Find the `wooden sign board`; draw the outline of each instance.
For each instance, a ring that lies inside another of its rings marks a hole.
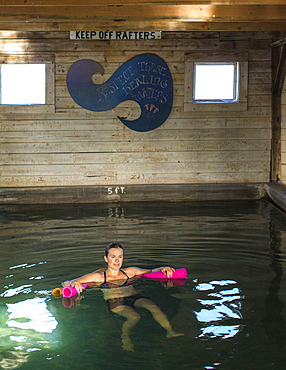
[[[73,40],[148,40],[161,39],[161,31],[70,31],[70,39]]]

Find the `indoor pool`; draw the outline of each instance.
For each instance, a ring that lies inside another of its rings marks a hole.
[[[0,268],[0,303],[1,336],[0,341],[0,369],[46,370],[142,369],[191,369],[245,370],[252,369],[283,369],[286,363],[285,348],[286,330],[285,326],[286,280],[284,275],[286,256],[286,216],[266,200],[249,201],[170,203],[149,203],[12,206],[0,206]],[[105,266],[103,255],[105,246],[112,241],[120,242],[125,248],[124,266],[156,267],[166,265],[187,268],[189,278],[180,285],[140,278],[135,284],[136,290],[148,297],[164,311],[175,330],[185,335],[168,339],[165,331],[146,310],[136,309],[141,318],[131,332],[132,351],[124,350],[121,335],[124,318],[110,314],[100,291],[90,288],[83,292],[80,299],[64,299],[52,295],[53,288],[60,287],[62,281],[83,275]]]

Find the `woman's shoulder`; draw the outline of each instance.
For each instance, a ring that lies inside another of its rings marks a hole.
[[[147,272],[148,270],[140,268],[135,266],[130,266],[132,267],[128,267],[121,269],[129,276],[127,277],[131,278],[137,275],[140,275]]]
[[[92,279],[92,281],[101,283],[104,278],[104,274],[106,270],[105,268],[101,269],[95,271],[90,274],[90,276]]]

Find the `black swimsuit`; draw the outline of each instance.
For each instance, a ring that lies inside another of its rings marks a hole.
[[[139,299],[144,298],[148,298],[138,293],[133,295],[125,297],[119,297],[107,299],[106,302],[108,306],[110,312],[113,313],[112,310],[118,306],[127,306],[134,307],[135,302]],[[121,285],[118,285],[107,282],[106,277],[106,273],[104,270],[104,281],[101,285],[100,288],[105,289],[116,288],[130,285],[132,282],[131,280],[126,273],[122,270],[120,270],[126,277],[127,278],[125,282]]]
[[[107,282],[106,270],[105,272],[104,270],[104,281],[99,288],[104,289],[116,288],[125,286],[130,285],[131,282],[129,281],[131,280],[126,273],[122,270],[120,270],[126,277],[126,281],[121,285],[119,285]]]

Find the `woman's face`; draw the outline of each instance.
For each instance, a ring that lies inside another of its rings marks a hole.
[[[114,269],[120,269],[123,263],[123,250],[119,247],[117,248],[111,248],[108,253],[107,258],[105,255],[104,258],[105,260],[108,264],[108,266]]]

